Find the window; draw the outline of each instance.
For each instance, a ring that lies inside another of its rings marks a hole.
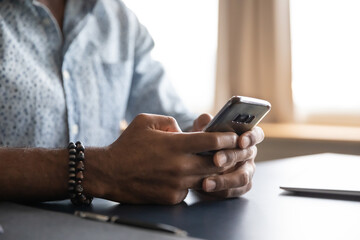
[[[360,125],[360,13],[360,1],[356,0],[290,0],[292,51],[292,64],[293,94],[297,118],[304,122],[337,124]]]
[[[135,12],[141,22],[147,27],[155,42],[155,47],[152,54],[155,59],[162,62],[172,82],[180,96],[191,110],[198,113],[211,110],[213,103],[215,81],[217,38],[218,8],[218,1],[213,0],[125,0],[126,5]]]

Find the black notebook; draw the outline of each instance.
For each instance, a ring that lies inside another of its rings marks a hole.
[[[0,233],[0,239],[3,240],[25,239],[30,240],[34,239],[38,240],[47,239],[55,240],[74,239],[79,240],[83,239],[85,240],[100,239],[105,240],[109,239],[124,240],[136,239],[157,240],[165,240],[194,239],[196,238],[179,237],[165,233],[158,232],[150,230],[145,230],[133,227],[108,223],[104,223],[100,222],[83,219],[70,214],[56,212],[34,208],[7,202],[0,202],[0,224],[3,228],[4,233]]]

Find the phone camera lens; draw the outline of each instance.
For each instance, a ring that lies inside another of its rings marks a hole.
[[[252,122],[254,120],[255,116],[253,116],[246,114],[241,114],[237,115],[235,119],[233,121],[237,123],[244,124],[248,124]]]
[[[254,120],[255,116],[249,116],[249,118],[244,122],[248,124],[249,124]]]
[[[239,123],[244,123],[248,120],[249,116],[250,115],[244,114],[240,114],[232,121]]]

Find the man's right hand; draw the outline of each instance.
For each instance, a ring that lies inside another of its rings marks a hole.
[[[89,163],[88,168],[92,175],[87,178],[96,178],[96,184],[94,179],[89,179],[89,184],[93,183],[91,193],[96,196],[120,202],[138,203],[176,204],[181,202],[186,197],[189,188],[196,189],[202,189],[202,180],[206,177],[226,171],[230,167],[218,167],[213,164],[212,157],[200,156],[195,153],[213,150],[237,148],[238,136],[234,133],[207,133],[203,132],[183,133],[174,118],[165,116],[145,114],[139,114],[118,139],[111,145],[104,150],[98,158],[99,163]],[[98,165],[95,169],[94,164]]]

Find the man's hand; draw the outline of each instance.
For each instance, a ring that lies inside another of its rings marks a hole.
[[[174,118],[164,116],[145,114],[139,114],[118,139],[101,153],[100,163],[96,168],[92,168],[91,159],[88,165],[89,174],[94,175],[99,182],[95,188],[95,192],[101,190],[100,194],[92,195],[120,202],[135,203],[175,204],[180,202],[186,197],[189,188],[201,190],[204,183],[207,188],[211,187],[211,180],[215,179],[219,183],[240,185],[229,181],[234,174],[238,175],[239,170],[232,170],[239,159],[233,157],[234,151],[238,145],[238,136],[234,133],[206,133],[202,132],[182,133]],[[217,154],[217,165],[213,164],[211,157],[200,156],[195,153],[219,149],[230,149],[221,151],[225,154],[225,163],[220,166],[221,155]],[[217,185],[216,190],[226,186]],[[230,170],[230,174],[219,175]],[[246,168],[242,167],[241,172],[246,172]],[[203,182],[204,177],[208,180]]]
[[[256,144],[262,142],[264,138],[264,133],[260,127],[257,127],[245,133],[238,137],[236,147],[229,149],[219,150],[213,157],[213,164],[218,167],[229,167],[231,168],[220,174],[208,177],[203,180],[202,186],[202,190],[207,193],[214,196],[226,198],[237,197],[245,193],[251,189],[252,183],[252,178],[255,171],[255,164],[254,160],[256,156],[257,152]],[[212,116],[208,114],[202,114],[194,121],[193,132],[200,131],[209,123],[212,118]]]

